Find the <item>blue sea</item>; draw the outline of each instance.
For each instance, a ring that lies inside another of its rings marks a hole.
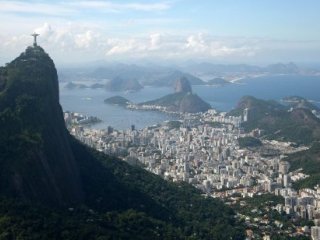
[[[111,126],[117,129],[128,129],[131,125],[135,125],[138,129],[165,121],[175,119],[175,116],[165,114],[160,112],[144,111],[133,111],[117,106],[105,104],[104,99],[113,96],[118,95],[122,96],[135,103],[152,100],[173,92],[173,88],[166,88],[146,87],[140,91],[131,93],[121,92],[111,92],[101,89],[77,89],[71,90],[65,89],[61,84],[60,91],[60,101],[64,110],[73,111],[100,118],[102,122],[93,126],[102,129]],[[320,106],[320,76],[276,75],[278,76],[272,76],[243,79],[233,84],[222,86],[193,86],[193,92],[211,104],[213,108],[222,111],[228,111],[235,107],[237,103],[242,96],[249,95],[264,99],[269,99],[280,100],[284,97],[289,96],[300,96],[312,101],[316,105]]]

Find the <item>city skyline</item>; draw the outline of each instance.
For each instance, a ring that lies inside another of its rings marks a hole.
[[[32,44],[31,33],[36,32],[40,34],[39,44],[45,48],[59,64],[99,60],[116,61],[168,61],[178,62],[190,60],[223,63],[239,63],[262,64],[278,62],[318,63],[317,55],[320,51],[320,26],[315,24],[320,20],[317,13],[320,3],[314,0],[300,1],[253,1],[247,0],[241,1],[203,1],[199,2],[191,0],[155,1],[56,1],[12,1],[2,0],[0,4],[1,21],[7,23],[1,25],[0,65],[2,65],[27,46]]]

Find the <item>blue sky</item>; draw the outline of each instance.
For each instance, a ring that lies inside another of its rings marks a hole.
[[[30,33],[36,31],[40,33],[39,43],[59,62],[66,63],[103,59],[111,61],[131,61],[152,59],[156,61],[182,61],[186,60],[239,63],[263,63],[292,61],[299,62],[317,62],[320,54],[320,1],[316,0],[188,0],[148,1],[144,0],[122,1],[87,0],[73,1],[20,1],[0,0],[0,60],[1,64],[11,59],[31,43]]]

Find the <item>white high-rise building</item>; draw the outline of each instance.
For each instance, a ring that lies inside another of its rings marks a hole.
[[[249,117],[249,109],[247,108],[245,108],[243,112],[243,121],[246,122],[250,119],[248,119]]]
[[[279,164],[279,172],[282,174],[287,174],[289,171],[290,166],[289,162],[283,161],[282,160]]]
[[[283,186],[285,187],[289,187],[290,183],[290,176],[286,174],[284,175],[283,176]]]
[[[312,240],[320,240],[320,227],[318,226],[314,226],[312,227],[311,228],[311,236]]]

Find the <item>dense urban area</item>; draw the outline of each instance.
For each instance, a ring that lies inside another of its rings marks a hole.
[[[171,121],[137,130],[133,124],[130,129],[120,131],[110,127],[104,130],[95,129],[92,125],[98,119],[85,116],[78,113],[66,112],[64,114],[66,124],[71,134],[87,145],[107,154],[118,157],[132,165],[137,165],[170,181],[184,181],[202,190],[203,194],[209,197],[219,198],[236,210],[238,218],[244,222],[247,227],[246,235],[248,239],[269,239],[274,235],[285,236],[318,239],[320,234],[320,188],[295,190],[291,184],[308,177],[301,169],[289,172],[290,164],[286,158],[287,154],[298,152],[309,148],[304,146],[296,146],[290,142],[283,142],[272,140],[259,140],[260,130],[256,129],[249,133],[245,133],[241,126],[243,122],[248,121],[248,112],[246,108],[241,117],[230,116],[226,113],[219,113],[211,109],[204,113],[180,113],[180,121]]]

